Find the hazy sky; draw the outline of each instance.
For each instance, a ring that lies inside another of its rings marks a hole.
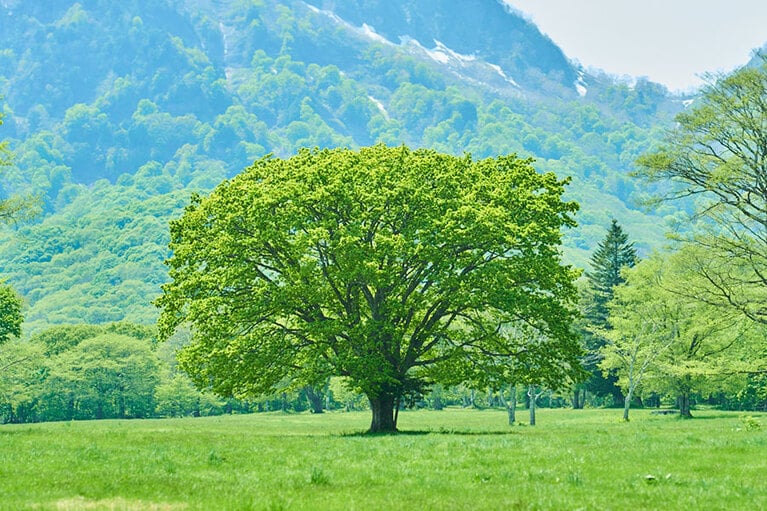
[[[684,90],[701,85],[698,76],[705,72],[728,72],[749,61],[753,49],[762,47],[767,41],[767,0],[504,0],[524,13],[570,57],[585,66],[601,69],[613,75],[645,76],[654,81],[664,84],[671,90]]]

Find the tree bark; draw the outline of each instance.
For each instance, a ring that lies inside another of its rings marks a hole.
[[[624,399],[624,407],[623,420],[627,422],[629,421],[629,414],[631,399],[632,399],[633,389],[629,389]]]
[[[369,399],[372,415],[372,419],[369,433],[393,433],[397,431],[394,411],[397,400],[394,395],[388,394],[385,394],[373,397],[369,397]]]
[[[536,409],[536,398],[537,400],[536,386],[531,385],[528,390],[528,396],[530,397],[529,406],[529,422],[530,426],[534,426],[536,423],[536,415],[535,417]]]
[[[680,416],[683,418],[692,418],[690,403],[690,396],[689,392],[684,392],[678,397],[680,412]]]
[[[573,409],[583,409],[585,404],[586,390],[577,388],[573,392],[573,400],[572,398]]]
[[[323,413],[323,397],[322,393],[317,391],[314,387],[308,385],[304,388],[307,399],[309,401],[311,413],[315,414],[319,414]]]
[[[517,393],[516,385],[512,385],[510,391],[510,397],[507,406],[508,419],[509,425],[514,425],[515,421],[516,408],[517,400],[516,391]]]
[[[517,388],[515,384],[509,384],[509,399],[507,400],[504,395],[504,390],[501,388],[498,395],[500,400],[506,408],[508,416],[508,422],[511,427],[515,424],[516,416],[517,394],[516,396]]]

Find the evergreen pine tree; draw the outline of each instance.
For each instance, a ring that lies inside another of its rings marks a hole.
[[[628,237],[614,218],[603,241],[598,246],[591,258],[592,272],[587,272],[586,275],[593,292],[593,302],[587,314],[587,318],[594,324],[605,327],[608,313],[607,304],[612,298],[615,286],[625,282],[621,275],[621,270],[625,267],[633,267],[637,261],[637,256],[633,242],[628,242]]]
[[[614,218],[606,235],[591,257],[592,271],[586,273],[589,290],[583,298],[582,307],[587,325],[580,325],[587,354],[583,361],[584,367],[593,375],[583,384],[577,385],[574,390],[573,404],[576,409],[584,406],[586,391],[600,397],[612,396],[613,404],[619,404],[623,402],[622,392],[616,384],[618,379],[613,375],[604,376],[598,366],[601,357],[599,351],[605,340],[594,333],[594,327],[608,327],[607,322],[608,314],[607,303],[612,299],[615,287],[625,281],[621,276],[621,268],[634,266],[637,261],[637,255],[633,243],[628,241],[628,237]]]

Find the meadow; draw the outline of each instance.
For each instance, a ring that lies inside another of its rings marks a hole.
[[[407,411],[400,414],[401,435],[373,436],[362,434],[369,422],[368,412],[309,414],[261,414],[202,418],[117,421],[92,421],[0,426],[0,509],[81,510],[325,510],[434,510],[719,509],[767,509],[767,419],[766,415],[697,410],[692,421],[634,409],[631,423],[619,422],[621,410],[583,410],[539,409],[537,426],[507,426],[504,411],[450,409],[442,411]]]

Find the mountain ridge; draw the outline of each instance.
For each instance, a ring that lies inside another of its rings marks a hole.
[[[634,158],[654,145],[684,99],[670,96],[663,86],[640,80],[633,86],[585,73],[533,25],[495,0],[473,0],[451,11],[446,0],[375,2],[237,0],[130,0],[118,4],[104,0],[55,0],[46,10],[34,3],[5,0],[0,16],[0,93],[7,116],[0,135],[10,140],[17,164],[1,180],[3,194],[33,191],[44,196],[45,215],[35,223],[6,233],[0,251],[0,270],[29,301],[30,329],[53,322],[131,320],[151,323],[155,314],[147,299],[158,294],[166,271],[161,261],[167,256],[167,221],[179,215],[191,192],[204,193],[267,153],[288,157],[302,147],[355,147],[377,143],[426,147],[453,154],[472,153],[476,158],[511,153],[535,158],[537,168],[572,178],[568,196],[582,203],[578,229],[568,232],[564,249],[569,261],[582,267],[613,216],[635,235],[640,250],[648,251],[663,243],[663,222],[677,211],[670,207],[649,214],[635,205],[645,192],[628,175]],[[474,41],[456,41],[449,33],[452,26],[486,32]],[[526,47],[537,48],[542,55],[553,55],[542,68]],[[422,28],[417,22],[438,6],[442,14]],[[513,38],[506,33],[509,26],[523,27]],[[467,23],[468,12],[486,13]],[[487,17],[503,17],[494,25]]]

